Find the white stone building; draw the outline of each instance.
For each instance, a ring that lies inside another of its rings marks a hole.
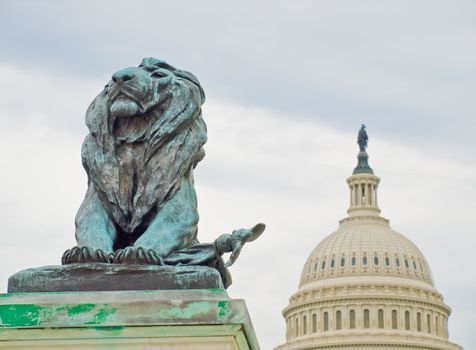
[[[315,247],[304,265],[298,290],[290,299],[289,304],[283,311],[286,324],[286,342],[274,350],[308,350],[312,349],[355,350],[381,349],[386,350],[461,350],[462,348],[448,340],[448,320],[451,310],[443,301],[443,297],[435,288],[430,268],[425,258],[417,247],[403,235],[391,229],[389,221],[381,216],[377,201],[377,189],[380,180],[368,165],[368,156],[365,149],[358,154],[358,164],[353,173],[347,180],[350,190],[350,205],[347,218],[340,221],[338,230],[328,236]]]

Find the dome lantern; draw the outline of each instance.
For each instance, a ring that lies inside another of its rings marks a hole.
[[[357,138],[360,150],[358,156],[358,163],[351,176],[347,180],[350,191],[350,206],[348,210],[349,217],[362,216],[379,216],[380,210],[377,201],[377,190],[380,180],[374,173],[368,162],[369,157],[366,151],[368,143],[368,137],[363,123]]]

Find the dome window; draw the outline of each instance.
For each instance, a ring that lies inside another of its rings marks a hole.
[[[396,267],[398,267],[399,269],[400,265],[400,260],[397,258],[396,257],[395,264],[396,262]]]
[[[378,256],[375,256],[374,259],[374,265],[377,266],[379,265],[379,260]]]
[[[368,260],[366,256],[364,256],[363,259],[363,265],[366,266],[367,266],[368,262]]]
[[[388,257],[385,257],[385,264],[386,266],[390,266],[390,261]]]
[[[328,312],[324,312],[323,319],[323,329],[324,331],[328,331],[329,329],[329,319]]]
[[[353,310],[350,310],[349,316],[350,322],[349,321],[350,327],[351,329],[355,329],[356,325],[355,318],[355,310],[351,309]]]
[[[314,272],[317,271],[318,267],[318,261],[316,261],[314,267]]]
[[[342,267],[346,266],[345,265],[345,258],[341,258],[340,265]]]
[[[365,309],[364,312],[364,328],[370,328],[370,313],[369,309]]]
[[[405,261],[405,267],[408,268],[410,267],[409,264],[408,260],[406,258]]]
[[[392,329],[397,329],[398,327],[398,319],[397,310],[392,310]]]
[[[326,266],[326,262],[324,259],[322,262],[321,269],[324,270]]]
[[[352,257],[351,261],[351,265],[353,266],[356,266],[356,257],[354,257],[356,256]]]
[[[417,331],[421,332],[422,330],[421,314],[420,312],[417,312]]]
[[[378,328],[379,328],[383,329],[384,327],[384,311],[383,309],[379,309],[378,312]]]
[[[295,320],[295,336],[298,337],[299,335],[299,320],[297,317]]]
[[[409,311],[405,311],[405,330],[410,330],[410,313]]]
[[[336,311],[336,330],[338,330],[342,329],[342,316],[341,311]]]
[[[330,268],[334,268],[335,264],[335,260],[333,259],[331,259],[330,266]]]
[[[431,318],[430,314],[427,314],[427,333],[431,333]]]
[[[307,318],[304,314],[303,319],[303,335],[306,335],[307,333]]]
[[[317,315],[314,313],[312,316],[312,332],[315,333],[317,332]]]
[[[415,262],[416,261],[412,261],[414,269],[415,270],[417,270],[417,266]]]

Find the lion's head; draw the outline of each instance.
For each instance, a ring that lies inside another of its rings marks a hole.
[[[86,114],[86,123],[90,132],[83,145],[82,156],[84,166],[92,183],[98,192],[105,206],[109,209],[116,224],[127,232],[132,232],[140,226],[151,211],[160,210],[161,205],[177,191],[181,177],[185,176],[204,156],[203,146],[206,141],[206,126],[201,116],[201,105],[206,97],[196,77],[188,72],[177,69],[161,60],[153,58],[145,58],[139,66],[120,70],[112,75],[112,79],[90,105]]]
[[[195,84],[200,91],[201,103],[204,99],[204,94],[197,79],[190,73],[184,71],[178,70],[165,62],[154,58],[145,58],[139,67],[131,67],[120,70],[112,75],[112,79],[105,88],[109,100],[111,104],[110,109],[111,116],[116,118],[125,117],[130,117],[143,114],[162,103],[172,92],[170,88],[172,87],[171,80],[176,79],[184,79],[190,83]]]
[[[205,95],[196,77],[190,73],[176,68],[159,59],[151,58],[145,58],[138,67],[125,68],[114,73],[111,80],[105,87],[103,91],[91,104],[86,114],[86,122],[88,127],[93,135],[114,136],[127,141],[133,142],[145,137],[153,131],[150,126],[158,121],[157,127],[164,128],[173,131],[183,120],[188,118],[190,114],[196,113],[200,114],[200,105],[205,101]]]

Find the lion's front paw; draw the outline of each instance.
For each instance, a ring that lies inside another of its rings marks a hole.
[[[100,249],[95,250],[88,247],[80,247],[76,246],[70,249],[69,249],[63,254],[62,259],[62,265],[77,263],[109,263],[111,258],[111,254],[109,254]]]
[[[142,247],[132,247],[125,247],[127,248],[117,250],[114,254],[112,258],[112,263],[119,264],[131,264],[160,265],[164,265],[162,258],[152,249],[146,249]]]

